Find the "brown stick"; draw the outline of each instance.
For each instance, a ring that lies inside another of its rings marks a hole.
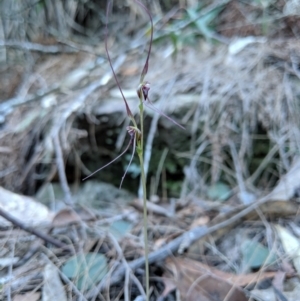
[[[0,216],[1,216],[10,222],[14,225],[20,228],[25,231],[34,235],[49,243],[50,243],[59,248],[72,252],[74,252],[74,251],[71,247],[52,237],[38,230],[26,225],[19,220],[14,217],[10,214],[5,211],[1,208],[0,209]]]

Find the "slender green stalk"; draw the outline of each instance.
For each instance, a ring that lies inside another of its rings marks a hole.
[[[148,301],[149,299],[149,271],[148,252],[149,254],[148,247],[148,238],[147,227],[148,229],[147,222],[147,212],[146,193],[146,180],[144,170],[143,155],[139,155],[139,158],[141,166],[141,174],[143,186],[143,218],[144,226],[143,226],[145,250],[145,261],[146,281],[146,300]]]
[[[106,11],[106,20],[105,43],[105,47],[109,63],[111,68],[117,85],[124,101],[128,117],[132,120],[133,126],[128,126],[127,130],[131,138],[128,146],[122,154],[105,166],[103,168],[112,163],[124,154],[132,143],[134,144],[132,156],[121,182],[121,186],[128,169],[131,163],[135,151],[135,149],[139,157],[141,172],[141,177],[143,192],[143,209],[144,233],[145,255],[146,291],[146,301],[149,301],[150,296],[149,295],[150,288],[149,287],[149,272],[148,249],[147,216],[147,204],[146,177],[144,167],[144,119],[144,105],[149,106],[146,101],[151,104],[150,100],[148,97],[148,92],[150,88],[150,83],[143,81],[148,71],[149,61],[153,39],[153,20],[150,12],[144,4],[138,0],[132,0],[136,3],[148,14],[151,23],[150,38],[150,42],[145,63],[140,77],[140,81],[137,93],[140,100],[139,111],[140,109],[140,129],[139,129],[125,97],[113,67],[113,65],[109,54],[107,42],[108,36],[108,19],[110,10],[112,6],[112,0],[109,0]],[[176,124],[183,127],[158,110],[154,106],[150,106],[154,111],[158,112]],[[101,168],[95,172],[101,171]]]
[[[149,271],[148,252],[149,254],[148,245],[148,235],[147,230],[148,226],[147,217],[147,201],[146,180],[145,173],[144,169],[143,150],[144,145],[143,140],[144,129],[143,110],[142,93],[141,95],[141,99],[139,107],[140,111],[140,125],[141,137],[139,141],[138,142],[137,151],[140,163],[141,171],[141,176],[143,191],[143,225],[144,223],[143,230],[144,234],[145,262],[146,285],[146,301],[149,301],[149,293],[150,289],[149,282]]]

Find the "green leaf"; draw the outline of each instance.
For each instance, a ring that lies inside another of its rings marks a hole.
[[[133,226],[130,222],[123,220],[119,220],[114,222],[109,226],[109,232],[118,240],[125,236],[131,230]]]
[[[274,253],[270,254],[269,250],[259,242],[253,241],[249,239],[247,239],[242,243],[241,248],[243,264],[248,267],[253,268],[260,268],[262,265],[267,264],[272,264],[276,261],[276,257]]]
[[[231,190],[229,186],[224,183],[220,182],[217,182],[217,183],[209,187],[207,194],[210,199],[215,200],[224,201],[228,199],[231,195]]]
[[[199,13],[194,9],[187,9],[187,11],[188,15],[191,20],[195,20],[193,23],[195,24],[197,28],[200,32],[205,38],[211,38],[213,33],[213,31],[209,26],[212,21],[216,18],[222,9],[223,8],[219,7],[213,10],[212,10],[206,14],[199,18],[198,17]]]
[[[76,255],[68,259],[62,267],[62,271],[68,278],[74,282],[78,289],[83,291],[88,290],[94,285],[102,280],[108,271],[107,262],[106,258],[103,254],[95,253],[89,253],[83,254]]]

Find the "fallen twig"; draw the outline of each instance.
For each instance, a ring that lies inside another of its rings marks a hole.
[[[46,53],[54,54],[63,53],[74,53],[78,52],[78,49],[69,46],[59,45],[45,45],[23,41],[14,41],[6,40],[8,41],[0,40],[0,46],[4,47],[8,47],[21,49],[29,51],[32,51]]]
[[[0,209],[0,216],[1,216],[10,222],[14,225],[29,233],[30,233],[40,238],[46,242],[50,243],[59,248],[69,251],[73,253],[73,249],[72,249],[67,245],[56,239],[38,230],[26,225],[5,211],[1,208]]]
[[[60,182],[61,186],[63,190],[65,198],[64,197],[65,204],[69,206],[73,205],[73,202],[70,188],[69,187],[67,179],[65,172],[65,167],[63,158],[63,154],[60,143],[58,132],[53,138],[55,149],[56,157],[56,161]]]

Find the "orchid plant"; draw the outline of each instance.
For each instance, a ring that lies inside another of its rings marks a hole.
[[[156,108],[149,98],[150,83],[144,80],[146,75],[147,75],[153,39],[153,22],[151,14],[147,7],[138,0],[132,0],[137,4],[148,14],[151,25],[150,34],[150,41],[146,59],[140,78],[139,84],[137,90],[137,95],[139,99],[139,126],[132,113],[123,92],[119,81],[113,67],[111,58],[108,49],[108,25],[109,13],[111,9],[112,1],[109,1],[107,6],[106,13],[105,42],[105,47],[108,60],[116,83],[123,99],[125,105],[127,116],[129,117],[132,124],[126,128],[130,138],[129,142],[124,151],[110,162],[97,170],[82,180],[85,180],[108,166],[117,160],[125,154],[132,145],[132,154],[129,163],[121,180],[120,189],[127,173],[128,169],[132,162],[135,152],[138,155],[140,164],[143,190],[143,219],[144,225],[143,229],[144,233],[145,255],[146,295],[146,300],[149,301],[149,274],[148,251],[147,217],[147,206],[146,183],[146,178],[144,168],[144,125],[144,105],[165,117],[176,125],[183,129],[186,129],[174,120]]]

